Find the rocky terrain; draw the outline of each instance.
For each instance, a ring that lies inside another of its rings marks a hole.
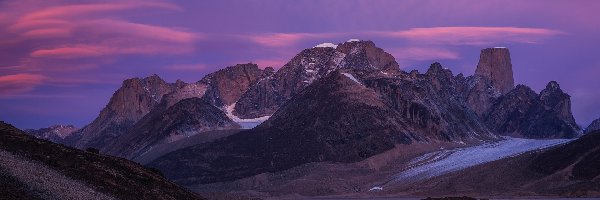
[[[32,135],[35,137],[39,139],[43,139],[56,143],[64,144],[66,143],[65,139],[70,136],[78,130],[78,128],[77,128],[72,125],[54,125],[47,128],[35,129],[31,129],[23,130],[28,134]]]
[[[148,169],[138,164],[124,159],[102,155],[92,151],[88,152],[68,147],[32,137],[8,124],[0,121],[0,186],[0,199],[202,199],[201,197],[180,187],[165,179],[158,171]]]

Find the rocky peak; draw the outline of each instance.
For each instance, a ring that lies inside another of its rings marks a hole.
[[[570,100],[568,95],[562,92],[556,82],[551,82],[547,88],[538,95],[527,86],[519,85],[508,93],[500,97],[486,112],[483,118],[487,125],[499,134],[517,136],[531,138],[573,138],[580,134],[580,128],[575,122],[570,109]]]
[[[65,143],[64,139],[72,134],[79,129],[72,125],[53,125],[49,127],[48,128],[34,129],[29,129],[25,130],[25,132],[37,138],[42,139],[48,140],[53,142],[58,143],[64,144]]]
[[[555,81],[550,81],[547,85],[545,89],[540,92],[539,98],[543,103],[547,111],[548,110],[553,110],[557,112],[562,119],[570,123],[575,124],[575,121],[572,115],[571,110],[571,105],[570,96],[562,91],[559,84]]]
[[[251,63],[239,64],[222,69],[210,74],[206,75],[200,82],[207,84],[209,86],[205,96],[209,101],[213,102],[213,105],[220,107],[234,104],[248,88],[255,81],[262,76],[263,70],[259,69],[258,65]]]
[[[119,135],[149,112],[160,103],[164,95],[173,92],[175,88],[174,84],[167,83],[156,74],[142,79],[138,78],[133,78],[125,80],[120,88],[114,93],[106,107],[101,111],[99,116],[91,123],[81,130],[81,139],[77,142],[76,146],[81,148],[92,147],[100,149],[111,139]]]
[[[589,133],[599,130],[600,130],[600,118],[595,120],[585,129],[585,132],[586,134]]]
[[[347,55],[343,58],[343,67],[348,68],[364,70],[379,70],[384,72],[395,73],[399,73],[399,66],[394,57],[380,48],[375,46],[375,45],[372,41],[354,40],[350,40],[337,46],[337,51]]]
[[[509,50],[506,48],[488,48],[481,50],[480,58],[475,74],[476,76],[483,77],[491,82],[492,86],[496,89],[501,93],[504,94],[508,92],[513,89],[514,85],[514,81],[511,60]]]

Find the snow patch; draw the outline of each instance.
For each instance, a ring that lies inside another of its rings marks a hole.
[[[513,157],[531,151],[544,149],[569,142],[572,139],[559,139],[543,140],[503,137],[504,140],[492,143],[487,143],[477,146],[447,150],[442,150],[426,154],[416,158],[409,162],[407,169],[393,177],[393,181],[400,181],[405,182],[416,181],[430,178],[461,170],[469,167],[509,157]]]
[[[368,190],[371,191],[379,191],[383,190],[383,187],[379,187],[378,186],[374,187]]]
[[[236,117],[233,113],[236,103],[233,104],[228,106],[225,106],[225,111],[228,118],[237,123],[245,129],[249,129],[253,128],[258,125],[267,120],[271,117],[269,116],[264,116],[256,118],[242,119],[237,116]]]
[[[362,85],[352,74],[346,73],[341,73],[344,75],[355,82]]]
[[[495,47],[493,48],[500,49],[505,49],[507,47]]]
[[[358,42],[362,40],[356,39],[350,39],[346,42]]]
[[[326,48],[328,47],[333,48],[337,48],[338,45],[331,43],[324,43],[317,45],[312,48],[322,47],[320,48]]]

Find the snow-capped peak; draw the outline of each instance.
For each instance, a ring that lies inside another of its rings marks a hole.
[[[345,42],[358,42],[361,40],[357,39],[349,39],[349,40]]]
[[[331,43],[324,43],[317,45],[312,48],[320,47],[325,48],[327,47],[336,48],[337,48],[338,45]]]
[[[503,49],[507,47],[505,47],[493,47],[497,49]]]

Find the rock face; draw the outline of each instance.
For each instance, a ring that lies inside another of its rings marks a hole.
[[[247,92],[243,95],[235,106],[233,113],[241,118],[254,118],[271,115],[282,105],[294,95],[298,93],[313,82],[337,69],[357,69],[365,71],[374,71],[388,73],[399,73],[399,68],[393,56],[379,48],[371,41],[353,41],[343,43],[335,47],[316,47],[304,50],[296,56],[279,70],[271,76],[261,78],[258,83],[250,87]]]
[[[505,94],[514,88],[514,83],[512,67],[510,55],[508,48],[486,48],[481,51],[480,58],[479,62],[476,69],[475,76],[483,77],[491,81],[491,85],[499,91],[500,93]]]
[[[182,100],[165,110],[159,109],[155,109],[139,121],[130,129],[115,140],[116,141],[102,150],[109,154],[131,159],[133,159],[158,144],[169,143],[204,132],[213,130],[232,129],[239,129],[239,125],[231,120],[219,109],[215,107],[208,101],[196,97]]]
[[[65,142],[65,138],[66,138],[78,130],[78,128],[77,128],[72,125],[54,125],[47,128],[43,128],[35,130],[36,129],[31,129],[25,130],[26,133],[35,137],[39,139],[44,139],[52,142],[64,144]]]
[[[80,150],[59,145],[51,142],[34,138],[8,124],[0,121],[0,173],[0,199],[147,199],[203,199],[195,194],[182,188],[167,180],[158,171],[148,169],[136,163],[123,159]]]
[[[397,78],[392,78],[385,76],[381,76],[367,77],[363,78],[366,86],[375,90],[383,97],[389,106],[393,108],[401,114],[406,125],[412,127],[418,137],[423,137],[429,139],[448,141],[460,141],[469,142],[469,140],[484,140],[494,138],[493,134],[488,130],[485,124],[480,122],[476,114],[470,110],[466,109],[465,97],[461,96],[461,91],[465,86],[466,79],[460,75],[455,77],[450,70],[444,68],[438,63],[433,63],[425,74],[405,74]],[[454,123],[459,121],[462,123]]]
[[[76,142],[75,146],[79,148],[84,148],[91,147],[100,149],[101,148],[123,133],[136,122],[152,110],[155,106],[159,104],[164,94],[172,93],[175,88],[174,84],[168,84],[156,75],[141,79],[137,78],[129,79],[124,81],[121,88],[114,93],[106,107],[100,113],[100,114],[93,122],[81,129],[77,136],[80,137]]]
[[[487,110],[488,110],[495,100],[502,95],[507,93],[514,88],[514,81],[511,60],[509,50],[506,48],[486,48],[481,51],[479,62],[474,76],[468,78],[468,84],[470,88],[467,92],[467,101],[470,107],[480,116]]]
[[[484,120],[489,126],[493,130],[500,134],[525,137],[530,138],[570,138],[577,137],[581,131],[579,127],[576,123],[571,113],[570,102],[570,97],[562,91],[556,82],[551,81],[539,95],[537,94],[527,86],[519,85],[513,90],[498,99],[495,103],[484,115]]]
[[[585,134],[587,134],[594,131],[600,130],[600,119],[597,119],[593,121],[585,130]]]
[[[263,70],[259,69],[256,64],[249,63],[247,64],[240,64],[222,69],[216,72],[206,75],[200,82],[208,85],[208,90],[204,98],[208,100],[218,107],[228,106],[237,102],[240,97],[248,88],[252,84],[260,77],[263,75]]]

